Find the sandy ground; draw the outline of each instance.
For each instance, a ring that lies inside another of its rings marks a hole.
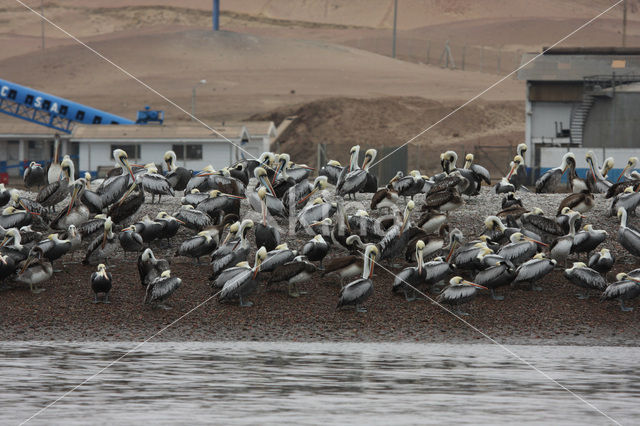
[[[154,253],[172,261],[172,275],[181,277],[184,283],[167,302],[174,308],[168,311],[143,306],[144,291],[139,282],[133,258],[113,260],[110,270],[115,278],[110,305],[94,305],[88,279],[94,268],[77,263],[80,254],[65,257],[64,270],[42,286],[47,290],[35,296],[22,286],[2,293],[2,314],[0,318],[0,337],[4,340],[141,340],[165,327],[196,306],[203,304],[159,335],[158,340],[290,340],[473,342],[486,340],[479,333],[429,301],[406,302],[404,298],[391,293],[392,276],[384,269],[390,267],[385,261],[376,270],[374,294],[367,303],[369,313],[359,314],[351,310],[335,310],[339,288],[335,280],[317,274],[312,281],[301,286],[310,293],[297,299],[289,298],[284,291],[267,290],[263,285],[250,299],[256,303],[254,307],[242,308],[234,304],[219,304],[208,284],[209,265],[194,266],[190,259],[173,257],[176,245],[193,233],[184,229],[177,237],[171,249],[161,249],[154,244]],[[595,292],[589,300],[576,299],[577,288],[564,279],[559,269],[541,281],[543,292],[512,288],[502,288],[497,292],[506,296],[504,301],[494,301],[486,294],[480,295],[464,309],[471,314],[466,321],[501,342],[512,344],[521,343],[619,345],[637,344],[640,333],[637,301],[628,304],[637,308],[632,312],[621,312],[616,302],[600,302]],[[483,217],[498,211],[499,197],[486,190],[452,215],[451,224],[463,231],[467,240],[481,232]],[[604,216],[605,202],[599,194],[596,208],[587,214],[586,222],[593,223],[597,229],[606,229],[610,235],[605,244],[618,258],[614,271],[628,271],[639,266],[639,261],[627,254],[615,240],[617,220]],[[548,214],[554,212],[564,194],[540,195],[522,193],[521,197],[528,208],[539,206]],[[138,215],[176,209],[176,200],[168,200],[159,205],[145,205]],[[368,203],[368,196],[360,196],[358,201],[347,204],[350,213]],[[290,246],[300,248],[309,236],[288,236]],[[247,212],[248,217],[257,218],[255,213]]]

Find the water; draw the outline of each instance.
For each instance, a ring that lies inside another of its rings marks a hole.
[[[298,424],[338,423],[365,424],[485,423],[608,424],[606,418],[496,346],[485,345],[293,343],[150,343],[123,359],[34,419],[28,424],[138,424],[149,419],[154,424],[239,424],[243,423]],[[17,343],[0,343],[0,424],[19,423],[135,345],[131,343]],[[511,346],[513,350],[623,424],[635,423],[640,414],[639,348],[613,347],[567,347]]]

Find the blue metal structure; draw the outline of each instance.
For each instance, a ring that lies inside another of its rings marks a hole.
[[[156,122],[154,123],[162,124],[164,120],[164,111],[160,110],[150,110],[150,106],[145,106],[145,109],[141,111],[138,111],[137,115],[136,124],[147,124],[151,122]]]
[[[25,120],[61,131],[70,134],[74,123],[93,124],[135,124],[131,120],[84,105],[59,97],[14,83],[0,79],[0,112]]]
[[[212,18],[213,31],[217,31],[219,30],[219,26],[220,4],[220,0],[213,0],[212,17]]]

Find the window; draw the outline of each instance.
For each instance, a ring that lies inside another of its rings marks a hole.
[[[100,116],[95,116],[92,123],[95,124],[100,124],[102,121],[102,117]]]
[[[81,110],[77,112],[75,119],[79,121],[80,121],[84,120],[85,114],[85,112]]]
[[[51,106],[51,102],[48,100],[44,100],[42,104],[42,109],[45,110],[49,110]]]
[[[115,149],[122,149],[127,153],[129,161],[136,160],[140,158],[140,144],[121,144],[123,145],[112,144],[109,155],[111,160],[113,158],[112,154]]]
[[[17,91],[13,89],[12,88],[9,92],[7,97],[10,99],[15,100],[17,95]]]
[[[32,95],[27,95],[25,99],[25,104],[30,105],[32,105],[34,100],[34,96]]]
[[[202,144],[172,144],[172,149],[176,154],[176,160],[182,160],[184,159],[183,155],[185,149],[186,155],[187,160],[201,160],[203,157],[203,149]]]
[[[66,115],[68,111],[68,107],[66,105],[62,105],[60,108],[59,114],[62,115]]]

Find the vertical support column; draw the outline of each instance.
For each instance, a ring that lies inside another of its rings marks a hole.
[[[219,16],[220,12],[219,9],[220,5],[220,1],[218,0],[213,0],[212,19],[213,32],[214,31],[218,31],[219,29]]]
[[[27,143],[24,139],[20,139],[19,141],[18,152],[18,158],[19,162],[22,162],[27,160]]]

